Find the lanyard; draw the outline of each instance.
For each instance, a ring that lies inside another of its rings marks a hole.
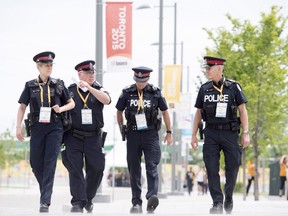
[[[138,105],[138,110],[139,112],[142,108],[144,111],[143,98],[143,91],[141,92],[138,91],[139,102]]]
[[[222,95],[224,83],[225,79],[223,79],[223,82],[220,88],[219,88],[212,83],[213,87],[220,93],[220,101],[223,97],[223,93]]]
[[[37,79],[38,84],[40,89],[40,94],[41,104],[43,108],[44,102],[44,97],[43,88],[39,82],[39,79]],[[47,83],[48,97],[48,102],[50,108],[51,102],[51,96],[49,82]]]
[[[77,91],[80,97],[84,104],[83,108],[88,108],[87,103],[86,105],[89,96],[90,94],[90,92],[88,93],[85,99],[84,98],[80,92],[79,89],[78,85],[77,87]]]

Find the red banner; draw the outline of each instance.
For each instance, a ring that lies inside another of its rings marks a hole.
[[[107,68],[108,72],[111,71],[121,71],[126,70],[126,71],[131,69],[132,61],[132,2],[106,2],[106,37],[107,59]]]

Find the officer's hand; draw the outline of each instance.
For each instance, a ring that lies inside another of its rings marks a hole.
[[[23,142],[21,141],[24,141],[24,137],[22,133],[22,128],[21,127],[17,127],[16,130],[16,137],[19,141]]]
[[[173,141],[173,137],[171,133],[166,133],[166,135],[164,139],[164,143],[168,142],[166,143],[169,145],[171,145]]]
[[[245,148],[249,146],[250,141],[250,137],[248,133],[243,133],[241,139],[241,143],[243,148]]]
[[[80,88],[86,87],[87,88],[90,86],[86,81],[82,80],[80,80],[79,84],[78,84]]]
[[[192,135],[191,141],[191,145],[194,150],[197,150],[198,148],[198,141],[197,137]]]
[[[55,105],[52,107],[53,109],[56,113],[61,113],[61,109],[60,109],[59,105]]]

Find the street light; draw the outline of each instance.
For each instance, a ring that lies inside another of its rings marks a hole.
[[[163,8],[166,7],[174,7],[174,44],[173,42],[174,47],[173,64],[176,64],[176,55],[177,35],[177,4],[175,1],[174,5],[163,5],[163,0],[160,0],[160,2],[159,6],[143,5],[141,5],[135,9],[149,9],[159,7],[159,44],[158,42],[159,47],[159,51],[158,68],[158,86],[161,90],[162,89],[163,77],[162,71],[163,69]]]

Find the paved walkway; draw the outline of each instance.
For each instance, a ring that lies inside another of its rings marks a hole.
[[[25,215],[30,216],[46,214],[46,213],[39,214],[38,210],[39,194],[37,186],[26,189],[0,188],[0,216],[17,215]],[[209,209],[211,206],[211,200],[210,195],[197,195],[197,192],[193,192],[191,196],[186,193],[183,195],[169,195],[165,198],[160,199],[160,203],[154,214],[155,215],[172,215],[176,216],[181,215],[209,215]],[[236,194],[234,198],[234,209],[231,215],[242,216],[275,216],[288,215],[288,202],[285,197],[267,197],[261,196],[259,201],[254,201],[254,197],[250,196],[244,202],[242,195]],[[92,215],[111,215],[115,216],[122,215],[130,215],[129,210],[131,206],[130,199],[130,188],[108,188],[102,188],[102,195],[110,196],[111,202],[105,203],[96,202],[94,205],[94,210]],[[55,186],[52,199],[52,203],[48,215],[82,215],[88,213],[69,213],[71,199],[68,186]],[[143,214],[146,215],[146,199],[143,204]]]

